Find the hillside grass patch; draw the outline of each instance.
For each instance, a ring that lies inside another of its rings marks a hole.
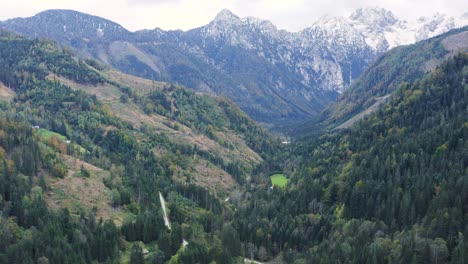
[[[67,140],[66,137],[58,133],[48,130],[41,128],[39,129],[38,130],[38,135],[43,138],[45,139],[49,139],[53,137],[57,137],[60,140],[65,141]]]
[[[288,181],[288,180],[284,174],[273,174],[270,178],[273,186],[281,187],[282,188],[286,186]]]
[[[71,150],[74,152],[81,154],[86,154],[87,150],[85,148],[78,144],[68,141],[67,137],[59,133],[48,130],[43,128],[40,128],[36,130],[37,135],[41,138],[48,141],[52,140],[52,138],[54,138],[58,139],[61,144],[71,144]]]

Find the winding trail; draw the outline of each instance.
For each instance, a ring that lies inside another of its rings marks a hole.
[[[163,210],[163,214],[165,225],[169,228],[167,229],[171,230],[170,222],[168,217],[167,214],[166,210],[165,201],[161,193],[162,192],[159,192],[159,196],[161,204],[161,206]]]

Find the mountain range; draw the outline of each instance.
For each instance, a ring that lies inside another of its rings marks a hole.
[[[416,42],[464,25],[468,24],[468,14],[455,18],[440,14],[409,21],[399,19],[391,11],[375,7],[358,9],[347,17],[322,17],[313,22],[310,27],[298,32],[289,32],[278,29],[269,21],[251,17],[240,18],[228,10],[223,10],[207,25],[187,31],[166,31],[159,29],[131,32],[114,22],[101,18],[70,10],[47,10],[32,17],[11,19],[0,23],[1,27],[29,37],[49,38],[56,40],[59,44],[73,48],[80,56],[93,58],[127,73],[151,79],[181,84],[198,92],[217,94],[231,99],[257,121],[269,124],[281,124],[307,120],[319,113],[356,79],[383,52],[394,47]]]

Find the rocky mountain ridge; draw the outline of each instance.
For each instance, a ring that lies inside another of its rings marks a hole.
[[[347,87],[383,52],[395,46],[409,44],[444,32],[468,24],[467,15],[456,19],[442,14],[422,18],[412,22],[399,19],[390,11],[379,8],[363,8],[355,11],[348,17],[321,17],[309,27],[296,33],[278,29],[269,21],[251,17],[241,18],[228,10],[223,10],[208,25],[187,31],[166,31],[159,29],[131,32],[109,20],[69,10],[51,10],[42,12],[30,18],[16,18],[0,23],[1,27],[29,37],[52,38],[62,45],[71,46],[83,57],[91,57],[130,74],[157,80],[179,83],[200,92],[212,93],[230,98],[257,121],[273,124],[305,120],[318,113]]]

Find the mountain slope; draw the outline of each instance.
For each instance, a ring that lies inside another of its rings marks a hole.
[[[111,21],[77,12],[64,10],[52,10],[43,12],[31,18],[13,19],[3,22],[0,26],[30,37],[43,37],[55,39],[61,44],[75,48],[81,56],[92,57],[128,73],[152,79],[181,84],[197,91],[216,94],[230,98],[257,121],[273,124],[293,123],[309,119],[318,113],[356,79],[381,52],[398,45],[411,43],[465,24],[465,18],[455,19],[441,15],[412,22],[401,21],[389,11],[377,8],[358,9],[349,18],[337,17],[326,17],[318,19],[311,27],[299,32],[292,33],[277,29],[271,22],[249,17],[241,18],[224,9],[209,25],[185,32],[179,31],[165,31],[158,29],[129,32]]]
[[[329,121],[339,123],[366,109],[373,104],[377,98],[389,96],[404,82],[410,83],[419,78],[425,73],[432,70],[439,64],[448,58],[459,52],[468,50],[468,27],[464,27],[413,45],[396,48],[378,58],[374,64],[347,90],[339,97],[336,104],[329,107],[331,113]]]
[[[225,250],[233,240],[228,227],[223,225],[223,211],[227,216],[233,213],[226,197],[239,191],[263,161],[278,151],[280,146],[278,140],[259,127],[243,112],[227,99],[204,95],[198,95],[182,87],[134,77],[106,68],[94,61],[78,59],[49,41],[29,40],[7,32],[0,31],[0,83],[13,94],[0,103],[0,238],[8,243],[0,244],[0,263],[32,263],[39,262],[64,263],[119,262],[126,248],[144,243],[153,243],[149,251],[161,262],[170,258],[193,259],[204,264],[213,260],[226,264],[241,254]],[[171,223],[171,230],[164,227],[159,192],[165,197]],[[190,248],[179,252],[183,240],[190,241]],[[221,242],[209,245],[210,238]],[[199,248],[205,253],[200,255]]]
[[[34,71],[33,78],[49,80],[53,82],[59,82],[75,90],[95,95],[97,100],[103,103],[110,113],[123,121],[127,122],[135,128],[143,131],[136,138],[148,140],[149,134],[156,133],[160,136],[167,137],[168,145],[159,147],[158,155],[168,155],[176,148],[189,148],[188,152],[194,151],[201,155],[201,160],[193,159],[184,163],[185,169],[180,168],[180,160],[176,161],[174,175],[195,174],[202,172],[195,169],[204,162],[212,163],[213,171],[207,172],[202,177],[194,176],[195,181],[208,177],[203,186],[221,190],[235,188],[236,183],[233,177],[242,182],[241,170],[249,171],[265,157],[263,150],[267,147],[264,139],[270,138],[233,104],[227,100],[211,96],[197,95],[181,87],[142,79],[120,73],[115,71],[97,70],[81,60],[76,61],[65,52],[61,51],[48,42],[34,41],[18,38],[3,40],[2,74],[0,80],[19,93],[25,78],[16,76],[25,71]],[[235,169],[235,177],[225,170]],[[215,176],[221,178],[216,182]]]
[[[468,74],[468,54],[461,52],[419,78],[410,82],[402,82],[381,108],[348,129],[328,132],[318,136],[295,142],[282,164],[284,174],[290,175],[286,189],[270,189],[269,179],[260,176],[256,178],[256,185],[245,193],[245,199],[239,202],[234,223],[251,256],[256,256],[263,261],[276,257],[281,252],[280,261],[287,263],[302,261],[314,263],[416,263],[421,262],[436,263],[462,263],[467,260],[467,234],[468,157],[466,151],[468,147],[468,87],[466,81]]]
[[[320,134],[325,130],[347,128],[378,109],[399,87],[404,82],[411,82],[422,77],[426,73],[442,63],[449,58],[458,53],[468,49],[468,27],[463,27],[430,39],[419,42],[415,44],[395,48],[378,57],[374,63],[346,90],[317,117],[304,123],[299,126],[287,127],[283,130],[297,138],[307,136]]]

